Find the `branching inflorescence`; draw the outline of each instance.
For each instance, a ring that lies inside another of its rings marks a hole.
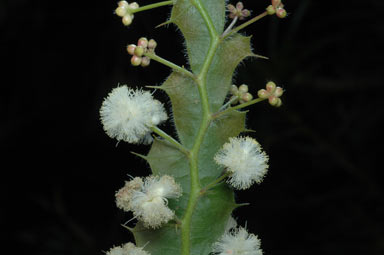
[[[137,177],[125,182],[125,186],[116,192],[116,206],[122,210],[132,212],[136,223],[134,228],[124,226],[134,234],[136,245],[129,243],[109,249],[107,255],[183,255],[234,254],[261,255],[260,240],[256,236],[237,224],[232,215],[232,211],[239,206],[235,201],[233,189],[248,189],[255,183],[261,183],[268,170],[268,156],[254,138],[239,135],[246,132],[244,108],[266,100],[273,106],[278,107],[282,105],[281,97],[284,91],[272,81],[267,83],[265,89],[259,89],[255,99],[246,83],[238,86],[232,84],[233,74],[239,63],[247,57],[266,58],[252,53],[250,38],[239,34],[240,30],[268,15],[275,15],[281,19],[287,15],[281,0],[272,0],[263,13],[253,17],[251,11],[245,8],[242,2],[226,5],[226,0],[171,0],[140,6],[135,2],[120,1],[115,11],[125,26],[132,25],[135,13],[164,6],[172,6],[170,19],[165,23],[173,23],[180,29],[186,41],[189,68],[175,64],[155,54],[157,43],[154,39],[140,38],[136,44],[130,44],[126,47],[133,66],[147,67],[152,60],[168,66],[173,72],[161,86],[155,87],[167,93],[172,103],[173,122],[176,128],[177,140],[157,127],[168,120],[168,116],[162,103],[155,99],[151,92],[125,85],[114,88],[104,101],[100,109],[101,121],[106,132],[112,138],[134,144],[152,144],[148,155],[139,155],[149,163],[153,174],[146,177]]]

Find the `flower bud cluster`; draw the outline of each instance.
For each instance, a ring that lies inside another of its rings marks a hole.
[[[275,83],[271,81],[266,84],[266,89],[262,89],[258,91],[258,96],[263,99],[268,99],[269,102],[272,106],[279,107],[282,105],[282,102],[280,98],[282,95],[284,91],[283,90],[281,87],[277,87]]]
[[[236,17],[237,17],[241,20],[242,20],[250,16],[251,14],[251,13],[248,9],[244,9],[244,6],[242,2],[238,2],[235,6],[231,4],[229,4],[228,3],[227,8],[229,12],[229,16],[232,20],[233,19]]]
[[[139,8],[139,7],[138,3],[134,2],[133,1],[130,5],[127,1],[119,1],[118,4],[118,6],[115,11],[116,15],[117,15],[120,17],[122,17],[122,22],[125,26],[129,26],[132,23],[134,16],[132,12],[132,10]]]
[[[135,217],[143,222],[144,226],[148,227],[157,228],[175,217],[174,211],[171,210],[168,206],[168,199],[173,198],[177,198],[181,196],[182,192],[181,186],[175,182],[174,178],[167,175],[161,177],[157,176],[150,176],[143,179],[138,177],[137,177],[130,181],[125,183],[125,186],[118,191],[115,196],[116,198],[116,203],[117,207],[126,211],[132,211]]]
[[[157,42],[153,39],[148,40],[147,38],[143,37],[138,40],[138,41],[137,45],[133,44],[131,44],[127,46],[127,51],[131,56],[132,54],[131,63],[133,66],[137,66],[141,65],[143,67],[147,67],[150,63],[150,58],[143,55],[148,52],[153,53],[154,53],[155,49],[157,45]]]
[[[281,18],[285,18],[287,15],[287,13],[285,9],[284,10],[284,6],[281,1],[282,0],[271,0],[271,5],[268,6],[266,10],[269,15],[274,15],[275,13],[277,17]]]
[[[250,101],[254,98],[253,97],[248,91],[248,86],[245,84],[243,84],[238,87],[236,85],[232,85],[230,91],[230,92],[233,96],[230,100],[233,104],[239,103],[237,102],[244,103]]]

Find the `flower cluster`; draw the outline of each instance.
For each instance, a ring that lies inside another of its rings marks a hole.
[[[227,8],[229,12],[229,18],[233,19],[237,17],[238,18],[241,20],[242,20],[250,16],[251,14],[249,10],[248,9],[244,9],[244,6],[242,2],[238,2],[235,6],[231,4],[229,4],[228,3]]]
[[[262,255],[262,251],[260,248],[260,240],[253,234],[249,234],[245,228],[234,226],[236,227],[226,230],[225,232],[221,237],[218,242],[214,243],[212,251],[214,255],[229,255],[227,254],[236,255]]]
[[[127,243],[121,246],[116,246],[112,248],[107,252],[106,251],[106,255],[149,255],[151,254],[143,250],[143,248],[139,248],[137,247],[132,243]]]
[[[137,45],[133,44],[128,45],[127,47],[127,51],[131,56],[132,54],[131,63],[133,66],[137,66],[141,65],[143,67],[147,67],[150,63],[150,58],[146,56],[142,56],[147,52],[154,53],[157,43],[154,39],[150,39],[148,42],[148,38],[143,37],[138,40],[138,44]]]
[[[280,98],[282,95],[284,91],[283,90],[281,87],[277,87],[275,83],[271,81],[266,84],[266,89],[262,89],[258,91],[258,96],[263,99],[268,99],[269,102],[272,106],[279,107],[282,105],[282,102]]]
[[[281,1],[282,0],[271,0],[271,5],[268,6],[266,10],[269,15],[274,15],[275,13],[277,17],[281,18],[285,18],[287,15],[287,13],[285,9],[284,10],[284,6]]]
[[[113,89],[112,91],[104,101],[100,110],[101,120],[105,131],[111,138],[115,138],[119,141],[122,140],[131,143],[141,143],[148,144],[152,142],[151,131],[151,127],[157,126],[168,118],[162,103],[154,99],[151,93],[147,91],[143,91],[138,89],[134,90],[124,85]]]
[[[248,91],[248,86],[244,84],[243,84],[238,87],[236,85],[232,85],[230,91],[233,96],[231,97],[230,101],[234,104],[239,103],[237,102],[244,103],[250,101],[254,98],[253,97]]]
[[[132,12],[132,10],[139,8],[139,7],[138,3],[134,2],[133,1],[130,5],[127,1],[119,1],[118,4],[118,6],[115,11],[116,15],[117,15],[120,17],[122,17],[122,22],[125,26],[129,26],[132,22],[134,17],[134,15]]]
[[[163,224],[174,218],[175,214],[168,206],[168,199],[181,197],[182,191],[180,185],[176,183],[173,177],[166,175],[161,177],[157,176],[151,176],[147,177],[143,180],[137,177],[126,183],[124,187],[119,190],[116,194],[116,202],[117,206],[125,211],[132,211],[135,217],[142,221],[146,227],[158,228]]]
[[[242,137],[236,138],[230,138],[229,142],[224,144],[221,150],[218,151],[214,158],[217,164],[224,166],[231,174],[227,182],[237,189],[247,189],[254,183],[260,183],[267,171],[268,167],[268,161],[269,159],[265,152],[263,152],[259,143],[255,140],[249,137]]]

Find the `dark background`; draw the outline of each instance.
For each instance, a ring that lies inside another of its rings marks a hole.
[[[159,85],[170,73],[169,69],[154,62],[146,69],[131,67],[124,46],[144,36],[158,40],[157,54],[178,64],[184,64],[182,38],[175,27],[152,29],[168,17],[168,7],[137,14],[131,27],[125,28],[113,11],[116,7],[116,1],[54,1],[0,0],[1,89],[0,108],[2,117],[0,128],[1,177],[0,194],[1,202],[0,221],[4,244],[2,249],[12,248],[14,254],[99,254],[113,246],[132,240],[132,235],[119,225],[132,217],[115,208],[114,194],[128,178],[127,174],[144,176],[150,173],[145,162],[132,155],[130,151],[145,153],[150,148],[122,143],[118,145],[103,132],[98,112],[103,99],[118,83],[134,86]],[[383,118],[383,67],[381,49],[383,42],[384,23],[382,17],[384,3],[380,1],[289,0],[285,2],[290,16],[284,20],[268,17],[244,30],[244,34],[253,35],[254,52],[270,57],[270,60],[248,59],[237,69],[235,84],[247,83],[254,94],[271,78],[286,90],[281,108],[275,109],[264,103],[254,106],[248,117],[248,126],[257,132],[251,135],[260,142],[270,156],[270,171],[262,184],[237,194],[238,202],[251,202],[250,206],[238,209],[234,212],[239,222],[261,238],[264,252],[271,255],[306,254],[359,254],[384,255],[384,228],[383,179],[381,153],[383,130],[379,123]],[[270,1],[246,1],[245,6],[259,14]],[[161,91],[155,95],[165,103],[168,99]],[[141,0],[141,5],[155,2]]]

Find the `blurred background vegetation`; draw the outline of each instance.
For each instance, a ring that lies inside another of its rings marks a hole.
[[[132,240],[132,236],[120,225],[132,217],[115,208],[114,194],[128,178],[127,174],[144,176],[150,172],[146,163],[129,152],[147,153],[148,147],[117,143],[105,135],[100,124],[98,111],[104,97],[118,84],[128,84],[132,86],[159,85],[170,73],[169,69],[154,62],[146,69],[131,67],[124,47],[142,36],[157,39],[157,54],[181,65],[185,63],[182,37],[173,25],[154,30],[154,26],[166,20],[169,14],[169,7],[137,14],[131,27],[125,28],[113,11],[116,7],[116,1],[53,1],[1,0],[0,4],[1,90],[0,150],[2,162],[0,225],[7,245],[17,254],[65,255],[74,254],[99,254],[113,246]],[[382,13],[384,1],[285,0],[286,8],[290,14],[284,21],[270,16],[244,30],[244,34],[253,35],[252,40],[256,54],[268,56],[270,60],[248,59],[238,68],[234,84],[247,83],[254,94],[270,80],[274,80],[285,89],[282,108],[276,109],[264,103],[252,107],[248,117],[248,127],[256,130],[251,135],[259,141],[270,156],[270,170],[264,183],[236,194],[238,202],[251,202],[250,206],[237,209],[235,215],[241,224],[247,224],[250,231],[260,236],[265,254],[277,255],[322,254],[359,254],[384,255],[384,217],[383,174],[381,165],[383,134],[383,57],[382,51],[384,28]],[[257,15],[269,4],[269,0],[257,1],[244,0],[244,5]],[[168,102],[166,95],[159,91],[155,96],[164,102]],[[141,5],[154,2],[142,0]]]

